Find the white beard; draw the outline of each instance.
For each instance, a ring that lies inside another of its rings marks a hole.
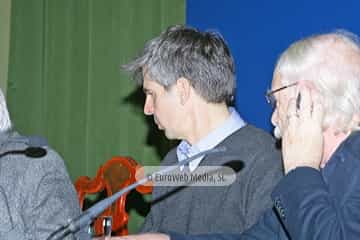
[[[274,131],[273,129],[273,133],[276,139],[281,139],[282,138],[282,134],[281,130],[279,126],[275,126]]]

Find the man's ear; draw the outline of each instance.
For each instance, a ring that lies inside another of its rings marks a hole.
[[[177,93],[180,99],[181,104],[184,105],[188,100],[190,96],[191,89],[191,85],[188,79],[182,77],[178,79],[177,78],[176,85]]]

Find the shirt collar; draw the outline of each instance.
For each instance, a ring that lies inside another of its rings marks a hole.
[[[229,118],[224,121],[220,126],[212,131],[205,137],[195,144],[191,145],[185,140],[181,141],[177,148],[177,153],[178,161],[181,161],[198,153],[207,150],[211,149],[217,145],[230,135],[239,129],[246,125],[246,124],[239,114],[234,108],[231,107],[229,108],[230,114]],[[198,166],[203,158],[204,157],[200,157],[189,163],[189,167],[190,171],[194,171]],[[183,166],[179,168],[182,170]]]

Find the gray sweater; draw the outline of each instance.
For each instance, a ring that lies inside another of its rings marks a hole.
[[[258,129],[251,125],[248,125],[238,130],[221,142],[218,146],[225,146],[228,150],[226,154],[235,154],[243,164],[242,170],[238,171],[235,182],[228,186],[216,187],[212,186],[206,187],[193,186],[183,187],[155,187],[152,196],[153,200],[151,209],[140,232],[165,232],[169,231],[187,234],[216,233],[239,233],[250,227],[266,209],[272,206],[270,195],[273,188],[280,179],[282,175],[282,168],[281,164],[280,153],[276,150],[273,138],[262,130]],[[209,155],[202,160],[199,166],[221,166],[229,161],[221,158]],[[163,160],[162,165],[171,165],[177,163],[176,149],[172,149]]]

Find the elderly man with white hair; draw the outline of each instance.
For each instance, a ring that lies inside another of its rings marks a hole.
[[[74,187],[68,175],[62,159],[56,152],[47,146],[45,141],[38,137],[27,137],[21,136],[13,130],[4,96],[0,89],[0,239],[45,239],[69,219],[75,217],[80,214],[80,210]],[[82,232],[76,237],[82,239],[88,237],[86,235],[79,237]],[[70,236],[66,239],[74,239],[76,236]]]
[[[360,46],[357,38],[354,34],[344,31],[337,31],[329,33],[312,36],[294,43],[281,55],[275,68],[271,91],[267,92],[267,98],[274,107],[272,122],[275,127],[275,135],[282,138],[282,154],[284,166],[285,176],[277,185],[272,193],[274,208],[267,211],[256,224],[242,234],[227,234],[183,235],[175,233],[161,234],[147,234],[137,237],[137,239],[169,239],[180,240],[225,239],[229,240],[240,239],[269,240],[267,239],[320,240],[360,239],[360,133],[359,129],[360,115]]]

